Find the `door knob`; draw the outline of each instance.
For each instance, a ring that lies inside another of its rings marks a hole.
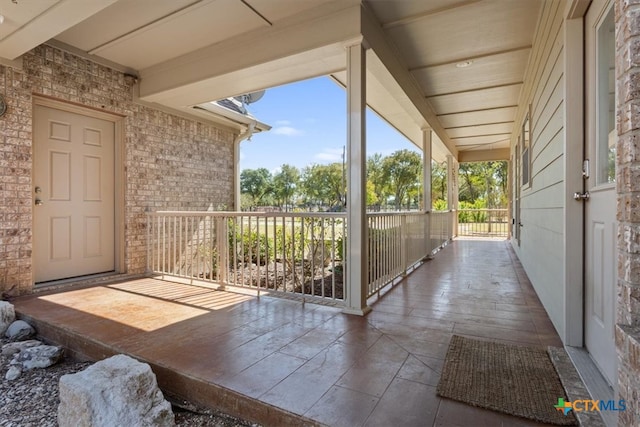
[[[35,193],[37,194],[41,193],[42,190],[41,189],[39,186],[36,186],[35,189]]]
[[[582,200],[589,200],[590,196],[590,192],[586,191],[582,193],[580,192],[575,192],[573,196],[574,199],[579,201]]]
[[[40,206],[44,204],[43,203],[41,199],[36,198],[35,200],[35,204],[36,206]]]

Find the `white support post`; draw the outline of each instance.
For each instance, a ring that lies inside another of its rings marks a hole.
[[[432,191],[432,129],[422,129],[423,161],[423,174],[422,178],[423,190],[423,201],[422,208],[425,213],[424,222],[424,252],[427,257],[431,257],[431,253],[434,248],[432,247],[431,230],[431,222],[430,213],[432,210],[432,199],[431,195]]]
[[[447,209],[450,213],[450,228],[447,234],[447,239],[457,234],[457,222],[458,198],[457,177],[458,171],[457,162],[452,155],[447,155]]]
[[[345,305],[344,312],[350,314],[364,315],[372,309],[366,305],[366,293],[368,282],[368,244],[366,213],[366,151],[365,128],[366,90],[366,53],[362,43],[347,47],[347,160],[348,168],[347,191],[347,238],[346,265],[347,279],[345,293]]]
[[[452,182],[452,226],[451,233],[450,237],[452,238],[458,235],[458,220],[459,198],[459,185],[458,181],[459,173],[459,163],[457,159],[453,158],[451,182]]]
[[[453,209],[453,156],[448,154],[446,158],[447,164],[447,210],[450,211]]]
[[[422,129],[423,160],[423,212],[430,212],[432,209],[431,193],[432,183],[431,179],[432,171],[431,159],[432,155],[432,131],[429,129]]]

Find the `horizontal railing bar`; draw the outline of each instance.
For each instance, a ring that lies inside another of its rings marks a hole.
[[[271,212],[267,213],[263,212],[239,212],[225,211],[219,212],[197,211],[156,211],[154,212],[148,212],[147,215],[155,217],[172,216],[178,215],[181,216],[201,216],[224,217],[258,217],[277,218],[281,217],[298,218],[346,218],[346,213],[341,212],[337,213],[332,212],[306,213],[275,213]]]

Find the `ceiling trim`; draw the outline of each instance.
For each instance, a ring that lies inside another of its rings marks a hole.
[[[455,60],[429,64],[413,67],[408,70],[412,72],[441,66],[454,65],[460,62],[470,60],[475,60],[488,58],[499,55],[517,52],[525,50],[531,50],[533,45],[526,45],[519,47],[497,51],[494,52],[459,58]]]
[[[448,12],[455,9],[471,5],[479,2],[482,0],[468,0],[455,4],[446,6],[425,12],[411,15],[405,17],[397,20],[392,21],[382,24],[382,28],[386,30],[386,29],[407,24],[413,22],[432,16],[445,12]]]

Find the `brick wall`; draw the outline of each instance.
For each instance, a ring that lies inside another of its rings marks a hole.
[[[134,102],[132,94],[133,79],[120,72],[48,46],[41,46],[24,55],[23,70],[0,66],[0,93],[4,93],[8,106],[7,114],[0,119],[0,291],[15,287],[13,292],[27,293],[32,287],[32,268],[31,264],[33,203],[32,196],[32,116],[33,94],[45,95],[126,116],[124,123],[125,169],[125,268],[128,273],[142,273],[146,265],[146,252],[145,209],[205,210],[211,208],[231,207],[233,203],[233,141],[236,135],[231,130],[165,113]]]
[[[618,242],[619,255],[618,266],[618,293],[616,339],[619,362],[619,373],[618,378],[619,398],[627,401],[627,410],[619,413],[619,426],[637,426],[640,421],[640,67],[640,0],[616,0],[616,27],[617,123],[618,127],[617,166],[618,216],[619,225]]]

